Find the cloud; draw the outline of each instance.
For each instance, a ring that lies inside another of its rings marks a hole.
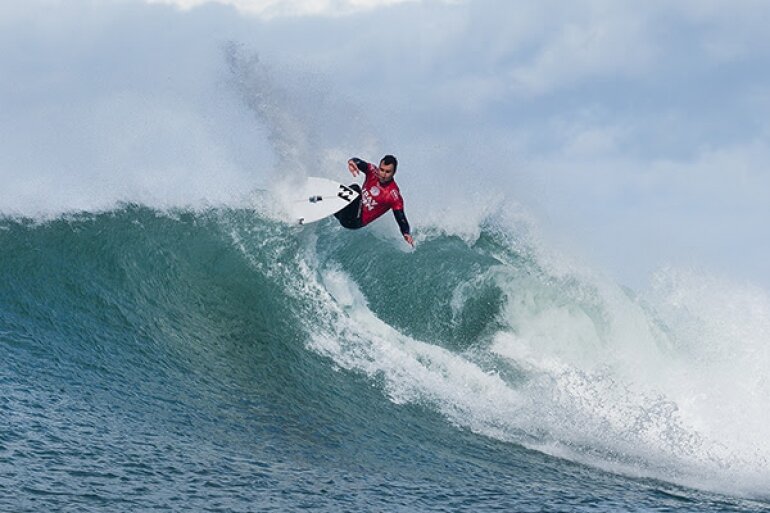
[[[550,25],[539,46],[532,56],[514,67],[509,73],[513,91],[536,95],[574,86],[576,82],[604,77],[626,77],[631,79],[643,76],[649,71],[659,53],[659,49],[650,35],[650,21],[645,12],[641,12],[626,5],[614,4],[610,5],[593,3],[586,9],[569,9]]]
[[[183,9],[189,9],[209,3],[216,3],[233,6],[242,12],[266,18],[293,16],[343,16],[363,11],[371,10],[382,7],[386,7],[407,2],[414,2],[420,0],[145,0],[149,3],[155,3],[175,5]]]

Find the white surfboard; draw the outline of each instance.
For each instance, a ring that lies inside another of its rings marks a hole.
[[[289,207],[292,215],[299,224],[308,224],[318,221],[335,213],[346,207],[358,197],[359,193],[347,186],[326,178],[314,177],[308,177],[305,183],[291,193],[292,198]]]

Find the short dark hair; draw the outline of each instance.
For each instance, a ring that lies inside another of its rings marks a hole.
[[[385,155],[381,160],[381,165],[393,165],[394,172],[397,170],[398,162],[395,156],[391,155]]]

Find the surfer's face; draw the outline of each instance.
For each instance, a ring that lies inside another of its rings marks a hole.
[[[377,170],[378,177],[380,182],[385,183],[389,182],[392,180],[395,173],[394,164],[384,165],[381,163]]]

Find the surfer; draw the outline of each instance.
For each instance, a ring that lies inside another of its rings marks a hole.
[[[359,196],[345,208],[334,214],[344,228],[357,229],[367,225],[391,209],[393,213],[402,235],[406,242],[414,246],[413,238],[410,234],[410,227],[404,212],[403,200],[399,188],[394,179],[398,163],[396,158],[392,155],[385,155],[377,166],[357,158],[351,158],[348,162],[348,169],[355,178],[361,171],[366,176],[362,187],[354,183],[350,187],[358,192]]]

